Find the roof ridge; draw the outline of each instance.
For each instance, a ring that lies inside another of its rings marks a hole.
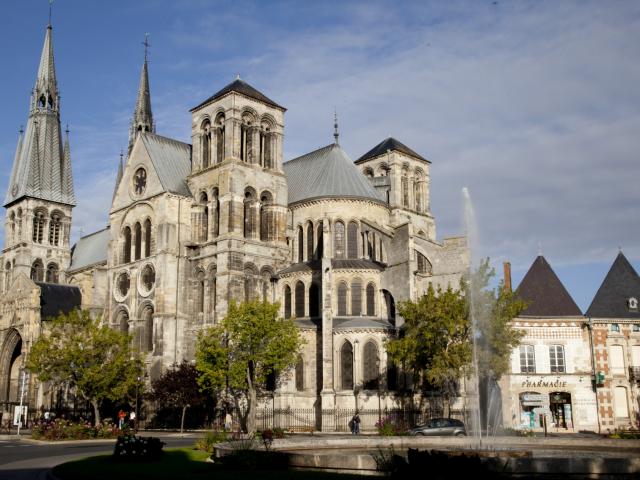
[[[299,160],[317,153],[321,151],[326,149],[328,150],[339,145],[332,143],[325,146],[321,147],[309,152],[298,156],[284,162],[286,164]]]
[[[188,143],[169,137],[152,132],[141,132],[142,137],[151,136],[156,137],[176,143],[188,146],[188,147],[192,147],[192,144]]]

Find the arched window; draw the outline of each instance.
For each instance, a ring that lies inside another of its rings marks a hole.
[[[432,266],[428,259],[422,254],[420,252],[416,251],[417,266],[417,270],[419,273],[430,274],[432,273]]]
[[[285,285],[284,290],[284,318],[287,319],[291,318],[291,289],[289,285]]]
[[[304,260],[304,237],[303,230],[302,226],[299,226],[298,229],[298,236],[297,234],[298,240],[297,242],[298,246],[298,262],[303,262]]]
[[[59,279],[59,268],[57,264],[55,263],[50,263],[47,267],[46,278],[46,282],[49,283],[58,283]]]
[[[209,299],[211,316],[215,322],[216,317],[217,295],[217,282],[216,280],[217,268],[215,267],[210,270],[209,279],[209,286],[210,290],[209,295]]]
[[[141,350],[145,352],[153,352],[153,310],[150,306],[144,310],[143,314],[144,330],[144,334],[142,340]]]
[[[45,216],[44,212],[40,210],[35,213],[33,221],[33,234],[32,238],[33,242],[38,243],[43,243],[44,230],[45,222]]]
[[[402,205],[407,208],[409,207],[409,192],[408,177],[406,176],[406,172],[403,172],[403,176],[401,178],[402,201]]]
[[[383,293],[388,317],[391,323],[395,325],[396,312],[395,311],[395,301],[393,295],[387,290],[383,290]]]
[[[224,114],[220,113],[216,118],[215,125],[216,123],[216,128],[215,132],[216,138],[216,163],[220,163],[224,160],[225,138],[225,118]]]
[[[262,127],[260,131],[260,163],[264,168],[269,169],[273,168],[272,161],[272,138],[271,125],[267,122],[263,122]]]
[[[314,283],[309,287],[309,316],[313,318],[320,316],[320,290],[318,284]]]
[[[137,221],[134,227],[135,241],[135,260],[139,260],[141,258],[142,246],[142,231],[141,224]]]
[[[314,257],[314,232],[313,225],[310,221],[307,226],[307,237],[306,241],[307,245],[307,257],[308,261],[311,261]]]
[[[272,241],[272,212],[270,211],[270,207],[272,203],[272,197],[270,192],[266,191],[261,194],[260,211],[260,237],[261,241]]]
[[[323,257],[323,225],[322,221],[320,221],[317,228],[317,238],[316,257],[320,259]]]
[[[208,197],[206,193],[202,192],[200,196],[200,203],[203,207],[202,213],[201,230],[200,239],[205,242],[209,240],[208,236],[209,228],[208,222],[209,218]]]
[[[419,180],[421,179],[416,179],[414,186],[415,186],[415,190],[414,194],[415,200],[415,207],[418,212],[420,212],[423,210],[422,193],[422,181]]]
[[[338,293],[337,297],[338,309],[338,316],[347,316],[347,285],[345,282],[341,282],[338,286]]]
[[[378,349],[376,345],[373,341],[370,341],[365,344],[363,351],[363,380],[364,388],[369,390],[378,388],[379,376],[379,364]]]
[[[375,287],[373,283],[369,283],[366,288],[366,316],[375,316]]]
[[[35,282],[43,282],[44,278],[44,265],[40,259],[36,259],[33,263],[31,267],[31,279]]]
[[[124,310],[122,310],[118,313],[117,320],[116,318],[117,325],[121,333],[128,335],[129,331],[129,317],[128,313]]]
[[[220,208],[219,195],[218,188],[214,188],[212,195],[212,208],[214,208],[213,217],[213,234],[216,238],[219,234],[220,218]]]
[[[240,157],[242,161],[249,163],[253,163],[252,152],[253,135],[252,120],[250,114],[245,114],[242,119],[241,132]]]
[[[354,259],[358,258],[358,226],[356,222],[351,222],[348,224],[347,237],[347,258]]]
[[[211,162],[211,126],[209,120],[206,120],[202,126],[202,168],[208,168]]]
[[[245,297],[245,301],[251,301],[256,299],[256,277],[257,271],[253,265],[247,265],[244,270],[244,283]]]
[[[362,282],[358,279],[354,279],[351,285],[351,316],[360,316],[362,313]]]
[[[49,243],[54,246],[58,246],[60,241],[61,225],[61,217],[59,213],[55,212],[51,216],[49,226]]]
[[[244,238],[253,238],[256,231],[256,212],[254,207],[256,199],[256,195],[252,188],[248,188],[245,190],[244,211]]]
[[[9,226],[10,230],[9,244],[13,244],[15,240],[15,213],[13,212],[12,211],[9,217],[10,227]]]
[[[144,254],[145,258],[150,256],[151,254],[151,234],[152,230],[151,221],[147,218],[144,223],[145,250]]]
[[[353,348],[350,342],[346,341],[341,348],[340,352],[341,370],[341,388],[344,390],[351,390],[354,388],[353,367]]]
[[[132,243],[131,234],[131,228],[127,226],[124,230],[123,235],[124,233],[123,252],[123,263],[129,263],[131,260],[131,247]]]
[[[204,303],[205,281],[205,277],[204,272],[200,271],[197,275],[196,282],[195,309],[196,313],[204,313]]]
[[[5,283],[4,288],[6,293],[8,291],[11,285],[12,281],[12,274],[11,276],[12,270],[11,266],[12,267],[10,262],[6,262],[5,269]]]
[[[303,282],[298,281],[295,286],[295,316],[299,318],[305,316],[305,288]]]
[[[296,391],[304,391],[304,361],[302,355],[298,355],[295,368],[295,373]]]
[[[341,259],[345,258],[345,226],[341,221],[337,221],[334,226],[334,258]]]

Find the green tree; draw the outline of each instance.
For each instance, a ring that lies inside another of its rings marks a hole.
[[[258,301],[251,301],[238,304],[232,302],[225,318],[217,325],[200,334],[197,342],[196,359],[196,367],[199,373],[198,382],[202,388],[216,394],[222,391],[230,392],[236,401],[236,408],[240,408],[240,400],[244,399],[246,403],[246,412],[244,417],[245,429],[251,433],[255,432],[255,424],[257,395],[264,388],[268,377],[277,373],[286,371],[294,366],[302,341],[294,321],[278,318],[279,305]]]
[[[387,342],[387,351],[392,360],[404,370],[411,374],[414,385],[422,390],[436,389],[441,392],[447,413],[451,396],[455,393],[458,381],[464,368],[471,364],[472,350],[469,340],[470,328],[467,303],[461,291],[449,287],[445,290],[440,288],[436,290],[430,285],[426,293],[417,302],[409,301],[400,302],[397,309],[405,322],[400,337]]]
[[[132,398],[138,386],[142,370],[142,364],[139,354],[130,348],[130,337],[105,325],[101,326],[99,320],[93,320],[87,311],[74,310],[68,314],[62,314],[46,324],[43,333],[32,346],[27,362],[27,368],[38,376],[40,381],[49,382],[56,386],[66,385],[75,389],[76,393],[91,403],[94,411],[96,426],[100,423],[100,403],[106,399],[114,401]]]
[[[198,373],[194,365],[184,361],[179,366],[175,366],[167,370],[163,375],[152,382],[152,390],[149,397],[164,406],[182,409],[181,416],[181,424],[180,431],[182,434],[184,427],[184,421],[187,408],[201,405],[206,401],[206,397],[200,390],[198,383]]]

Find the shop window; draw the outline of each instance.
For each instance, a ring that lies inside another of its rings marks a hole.
[[[534,345],[520,345],[520,365],[521,373],[536,373],[535,362]]]
[[[553,345],[549,347],[550,359],[550,369],[551,373],[565,373],[565,362],[564,349],[562,345]]]

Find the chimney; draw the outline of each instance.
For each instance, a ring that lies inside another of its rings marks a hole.
[[[510,262],[503,262],[504,278],[504,289],[510,292],[512,291],[511,270],[511,266]]]

